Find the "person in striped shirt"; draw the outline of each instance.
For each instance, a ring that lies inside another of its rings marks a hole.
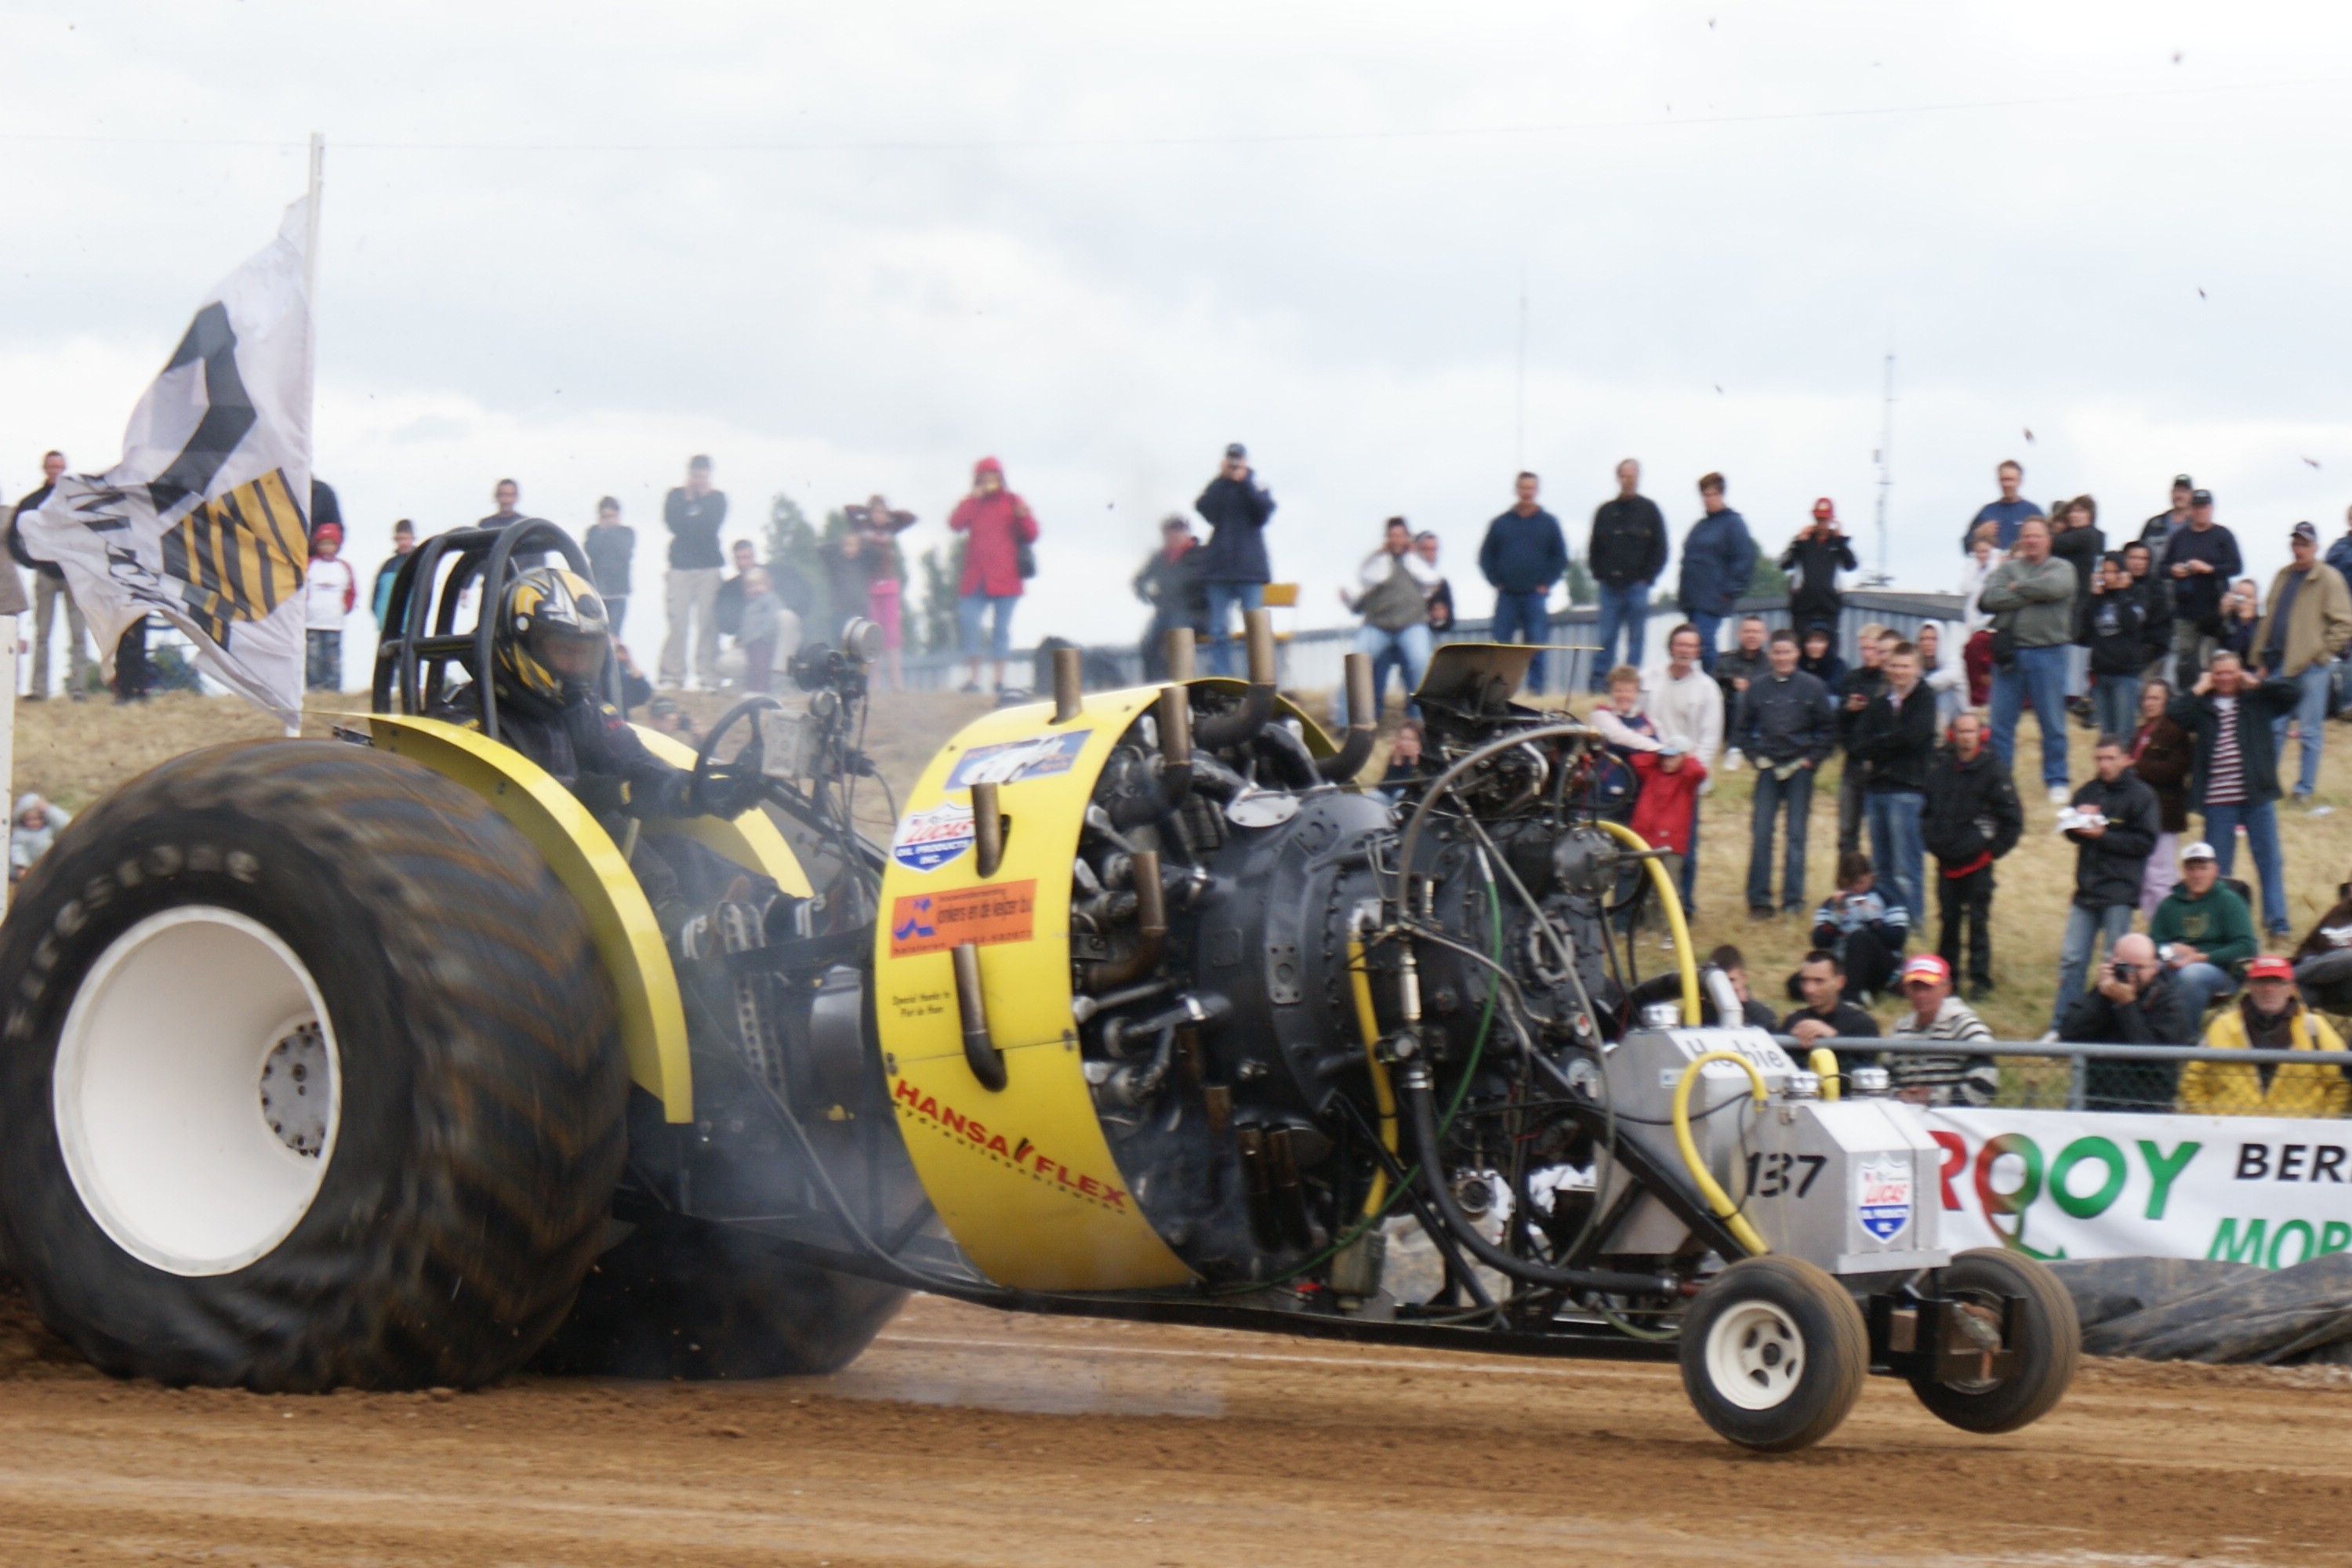
[[[1950,968],[1939,955],[1922,952],[1906,961],[1899,973],[1899,986],[1907,1005],[1890,1030],[1890,1038],[1959,1042],[1991,1039],[1991,1032],[1969,1006],[1953,994]],[[1896,1098],[1920,1106],[1990,1106],[1998,1090],[1998,1069],[1990,1057],[1955,1050],[1949,1053],[1890,1053],[1885,1059]]]
[[[2167,716],[2196,738],[2196,760],[2189,805],[2203,816],[2204,837],[2215,847],[2221,877],[2232,874],[2238,829],[2245,830],[2260,880],[2263,923],[2272,937],[2286,937],[2289,930],[2275,805],[2280,795],[2272,721],[2294,713],[2301,699],[2297,683],[2283,678],[2257,679],[2233,653],[2218,652],[2191,691],[2173,699]]]

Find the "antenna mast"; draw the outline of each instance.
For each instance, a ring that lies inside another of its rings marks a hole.
[[[1889,567],[1888,502],[1892,483],[1891,468],[1894,403],[1895,355],[1890,348],[1884,360],[1884,412],[1881,446],[1874,455],[1879,472],[1876,503],[1876,524],[1878,552],[1876,577],[1881,585],[1892,581]]]

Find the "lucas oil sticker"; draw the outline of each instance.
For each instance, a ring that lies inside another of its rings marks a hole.
[[[975,783],[1009,784],[1021,779],[1068,773],[1090,735],[1088,729],[978,747],[966,753],[956,762],[943,787],[950,790],[966,788]]]
[[[1906,1228],[1912,1217],[1914,1196],[1914,1174],[1908,1155],[1888,1155],[1861,1163],[1857,1168],[1857,1216],[1864,1231],[1881,1242],[1890,1241]]]
[[[950,802],[924,812],[911,813],[898,826],[891,846],[891,856],[898,864],[919,872],[929,872],[964,854],[974,842],[973,814],[969,807]]]
[[[1032,941],[1034,933],[1034,879],[921,894],[900,895],[895,900],[889,925],[890,954],[893,958],[950,950],[966,942],[980,945]]]

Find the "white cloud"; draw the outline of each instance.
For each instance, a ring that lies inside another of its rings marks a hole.
[[[1670,518],[1693,517],[1692,479],[1715,467],[1768,542],[1830,493],[1869,546],[1881,355],[1900,353],[1894,516],[1897,575],[1933,587],[1999,457],[2023,457],[2032,496],[2091,489],[2115,518],[2145,516],[2179,468],[2210,483],[2265,566],[2297,516],[2331,523],[2352,493],[2337,272],[2352,240],[2334,155],[2347,115],[2340,88],[2127,96],[2345,77],[2352,16],[2161,5],[1477,7],[864,7],[819,13],[756,5],[343,8],[264,1],[235,7],[16,5],[0,19],[12,75],[0,135],[124,138],[5,143],[0,266],[16,306],[0,324],[0,485],[26,488],[44,446],[102,459],[201,288],[252,248],[300,183],[305,133],[329,136],[318,455],[372,561],[397,515],[438,528],[478,516],[495,477],[520,477],[531,509],[573,524],[611,492],[646,527],[688,452],[710,450],[747,533],[782,489],[815,512],[880,488],[938,530],[977,455],[1000,455],[1048,531],[1023,631],[1125,637],[1140,618],[1124,585],[1162,512],[1190,503],[1226,439],[1247,439],[1278,495],[1275,556],[1317,619],[1381,518],[1397,511],[1444,531],[1457,584],[1513,470],[1518,292],[1529,291],[1525,455],[1577,539],[1617,457],[1638,454]],[[1581,124],[1553,132],[1231,142],[1198,138],[1431,131]],[[1905,114],[1769,119],[1892,105]]]

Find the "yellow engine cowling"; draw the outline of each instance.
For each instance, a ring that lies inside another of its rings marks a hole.
[[[892,1101],[917,1174],[950,1235],[984,1275],[1003,1285],[1033,1289],[1109,1289],[1175,1285],[1191,1275],[1141,1215],[1104,1136],[1083,1071],[1074,1012],[1070,921],[1072,869],[1086,807],[1110,752],[1131,723],[1159,698],[1157,687],[1088,696],[1074,717],[1057,725],[1047,703],[998,710],[969,725],[935,756],[906,802],[884,883],[875,951],[877,1022]],[[962,940],[976,943],[987,1026],[1003,1056],[1005,1087],[990,1091],[965,1057],[950,951]],[[971,788],[973,782],[994,782],[1006,826],[1002,864],[983,881],[972,846]],[[1322,731],[1286,703],[1318,756],[1334,749]]]

